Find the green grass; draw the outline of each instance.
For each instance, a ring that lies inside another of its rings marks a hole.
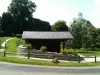
[[[9,38],[4,37],[6,38],[2,37],[2,39],[0,36],[0,47],[1,45],[4,41],[8,39]]]
[[[87,56],[100,56],[100,50],[94,50],[94,51],[83,49],[85,50],[78,49],[76,50],[75,51],[76,52],[82,55]],[[67,49],[65,50],[69,53],[73,53],[74,51],[75,50],[71,49]]]
[[[100,62],[95,63],[91,62],[93,63],[84,63],[70,62],[71,63],[67,62],[61,62],[57,64],[55,64],[50,61],[43,60],[29,59],[24,58],[12,57],[6,57],[0,56],[0,61],[4,62],[8,62],[21,64],[25,64],[36,65],[49,66],[55,66],[68,67],[87,67],[100,66]]]
[[[16,38],[12,38],[14,39],[9,40],[6,45],[6,52],[17,52],[17,44],[24,44],[26,42],[24,40]]]

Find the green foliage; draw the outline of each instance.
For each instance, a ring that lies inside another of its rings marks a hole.
[[[75,56],[78,56],[78,52],[73,52],[74,57]]]
[[[52,31],[68,31],[68,28],[65,21],[61,20],[63,21],[60,20],[58,21],[53,25],[52,26]]]
[[[39,49],[43,52],[46,52],[47,51],[47,47],[45,46],[43,46]]]
[[[70,31],[72,34],[74,38],[72,42],[71,43],[72,48],[76,49],[74,48],[78,49],[83,48],[91,48],[91,50],[95,50],[93,49],[96,48],[97,38],[98,40],[97,36],[98,37],[97,29],[89,22],[91,21],[86,20],[81,17],[80,17],[76,19],[74,19],[74,20],[71,24]]]
[[[31,50],[32,49],[32,45],[31,44],[27,44],[23,46],[27,47],[26,48]]]
[[[63,49],[65,50],[62,50],[62,54],[65,55],[69,54],[68,53],[67,50]]]
[[[0,15],[0,34],[1,32],[1,19],[2,19]]]
[[[97,31],[96,43],[96,48],[100,48],[100,28],[98,28]]]
[[[18,38],[21,38],[22,36],[22,34],[16,34],[17,39]]]
[[[49,23],[50,22],[40,20],[40,19],[33,18],[33,12],[35,12],[36,8],[36,7],[35,3],[30,0],[12,0],[10,6],[9,4],[8,10],[7,12],[2,14],[2,18],[1,23],[2,27],[2,31],[4,31],[4,35],[7,36],[12,36],[14,34],[22,34],[23,31],[51,31],[51,27]]]
[[[1,29],[3,32],[3,36],[6,36],[4,35],[9,36],[7,35],[11,36],[15,29],[14,20],[12,16],[9,12],[4,13],[6,12],[4,12],[2,15],[1,24]]]

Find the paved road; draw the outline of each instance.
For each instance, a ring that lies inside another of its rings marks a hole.
[[[80,68],[82,69],[78,68],[77,69],[75,68],[60,68],[54,67],[56,68],[52,67],[54,68],[49,67],[45,67],[33,66],[25,66],[12,64],[5,63],[7,64],[1,63],[0,64],[0,75],[100,75],[100,68]]]

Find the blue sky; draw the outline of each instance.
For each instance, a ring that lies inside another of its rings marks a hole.
[[[32,15],[36,18],[37,18],[47,21],[49,21],[51,25],[55,23],[56,21],[60,20],[64,20],[67,22],[68,26],[69,24],[73,19],[73,18],[77,17],[78,13],[81,12],[83,13],[83,18],[84,18],[91,21],[91,22],[95,27],[100,28],[100,0],[31,0],[36,3],[37,7],[36,12]],[[1,16],[2,12],[6,11],[9,4],[10,4],[11,0],[0,0],[0,14]]]

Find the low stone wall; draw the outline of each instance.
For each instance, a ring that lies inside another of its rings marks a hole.
[[[18,45],[17,52],[19,56],[27,56],[27,54],[22,54],[24,53],[28,53],[29,51],[27,48],[22,45],[20,45],[19,47]]]
[[[79,60],[78,56],[74,56],[70,54],[69,55],[65,55],[55,52],[47,52],[45,53],[40,51],[40,50],[39,50],[34,49],[30,50],[30,57],[39,58],[49,59],[53,59],[53,54],[56,54],[58,59],[59,60],[63,60],[74,61],[78,61]],[[29,49],[28,49],[22,45],[18,46],[18,50],[17,48],[18,54],[19,56],[23,56],[27,57],[28,55]],[[84,60],[81,56],[80,59],[80,60]],[[24,55],[24,53],[25,53],[25,54]]]

